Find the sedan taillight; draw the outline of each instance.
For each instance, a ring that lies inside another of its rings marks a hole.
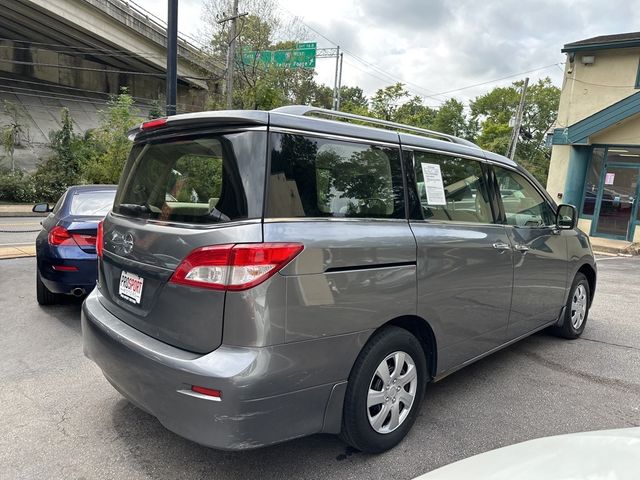
[[[261,243],[257,244],[235,244],[200,247],[194,250],[183,260],[174,273],[170,281],[174,283],[218,290],[230,290],[235,291],[249,289],[263,282],[273,275],[288,263],[304,249],[303,245],[288,243]]]
[[[53,246],[71,246],[90,247],[96,245],[96,237],[95,235],[70,232],[65,228],[61,226],[56,226],[49,231],[48,240],[49,244]]]

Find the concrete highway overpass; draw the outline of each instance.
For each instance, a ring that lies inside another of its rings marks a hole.
[[[154,103],[164,104],[166,65],[166,25],[130,1],[116,0],[3,0],[0,17],[0,98],[18,106],[26,113],[24,121],[28,131],[27,137],[14,156],[21,167],[30,170],[46,155],[49,131],[59,128],[60,109],[65,106],[69,109],[79,132],[94,128],[98,122],[98,111],[102,109],[109,97],[125,87],[134,98],[143,116]],[[178,55],[178,113],[203,110],[208,90],[218,91],[223,71],[222,65],[210,63],[193,41],[180,37]],[[0,126],[10,121],[0,107]]]

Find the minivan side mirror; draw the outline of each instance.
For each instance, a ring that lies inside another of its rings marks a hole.
[[[564,229],[569,230],[575,228],[577,223],[577,210],[575,206],[567,204],[561,204],[558,208],[556,218],[556,227],[559,229]]]
[[[37,213],[47,213],[52,211],[52,209],[50,208],[48,203],[40,203],[35,205],[32,209],[32,212]]]

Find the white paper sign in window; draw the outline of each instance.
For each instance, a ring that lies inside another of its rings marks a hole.
[[[443,182],[440,165],[439,164],[421,163],[425,188],[427,199],[427,203],[430,205],[447,205]]]

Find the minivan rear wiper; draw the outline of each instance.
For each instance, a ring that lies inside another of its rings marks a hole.
[[[119,209],[123,210],[125,214],[126,213],[134,215],[144,214],[148,214],[152,212],[152,210],[148,204],[139,204],[123,203],[119,205]]]

